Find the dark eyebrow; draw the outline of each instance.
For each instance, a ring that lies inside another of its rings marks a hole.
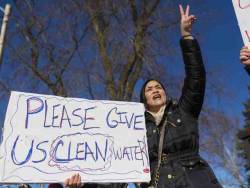
[[[157,88],[161,87],[159,88],[162,88],[161,84],[157,84],[153,86],[148,86],[144,89],[146,90],[147,89],[152,89],[153,87]]]
[[[148,86],[144,89],[150,89],[154,86]]]
[[[156,87],[162,87],[161,84],[157,84],[157,85],[154,86]]]

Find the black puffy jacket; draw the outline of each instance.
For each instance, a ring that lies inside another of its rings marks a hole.
[[[202,107],[205,89],[205,71],[199,46],[197,41],[188,39],[188,40],[181,39],[180,43],[182,50],[185,66],[186,75],[182,92],[182,94],[179,100],[175,102],[171,100],[167,102],[163,118],[159,126],[156,126],[153,116],[147,112],[145,113],[146,121],[148,144],[148,148],[150,160],[151,175],[152,179],[150,184],[142,184],[142,187],[149,187],[150,185],[154,185],[154,181],[156,177],[156,169],[158,161],[159,130],[167,117],[167,123],[164,138],[162,164],[159,172],[160,176],[158,182],[158,188],[210,188],[221,187],[208,164],[199,156],[199,150],[198,117]]]

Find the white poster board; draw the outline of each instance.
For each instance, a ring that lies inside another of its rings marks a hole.
[[[76,173],[80,174],[84,182],[146,182],[150,181],[149,157],[148,156],[145,125],[144,110],[143,104],[139,103],[97,100],[90,100],[75,98],[65,98],[48,95],[16,92],[11,92],[3,130],[3,140],[1,146],[0,173],[0,182],[9,183],[35,183],[62,182],[67,178]]]
[[[249,50],[250,48],[250,0],[232,0],[234,8],[238,22],[238,23],[241,33],[245,46],[248,46]]]

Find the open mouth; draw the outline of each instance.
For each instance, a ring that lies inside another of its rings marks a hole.
[[[153,96],[153,100],[161,99],[161,95],[159,94]]]

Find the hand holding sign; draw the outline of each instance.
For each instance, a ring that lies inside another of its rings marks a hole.
[[[249,51],[248,47],[245,46],[241,49],[240,54],[240,59],[242,64],[246,65],[250,65],[250,49]]]
[[[79,174],[75,174],[69,178],[66,179],[64,183],[65,186],[71,188],[79,188],[83,186],[83,184],[81,182],[81,176]]]

